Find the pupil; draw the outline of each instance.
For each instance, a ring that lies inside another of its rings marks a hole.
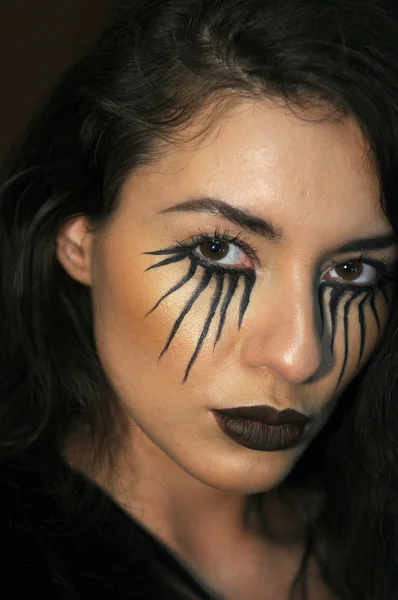
[[[219,241],[214,241],[210,243],[210,248],[211,252],[218,253],[219,253],[223,250]]]

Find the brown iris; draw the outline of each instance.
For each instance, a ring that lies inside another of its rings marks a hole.
[[[364,267],[362,262],[358,260],[349,261],[341,264],[335,267],[336,273],[343,279],[347,281],[352,281],[360,277],[363,272]]]
[[[219,260],[223,258],[228,254],[229,250],[229,243],[225,241],[219,240],[210,240],[205,242],[204,242],[199,246],[201,254],[206,258],[210,260]]]

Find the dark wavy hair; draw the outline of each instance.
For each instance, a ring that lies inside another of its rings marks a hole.
[[[390,0],[131,0],[118,5],[111,20],[89,53],[65,74],[3,168],[0,201],[0,457],[5,458],[22,452],[39,442],[59,450],[82,424],[101,449],[109,447],[117,427],[108,384],[94,345],[90,290],[67,275],[55,258],[56,237],[61,226],[74,215],[87,215],[95,231],[107,226],[118,207],[119,191],[131,170],[156,158],[165,141],[176,141],[183,128],[201,109],[212,106],[205,129],[229,100],[250,97],[282,98],[291,108],[324,107],[326,118],[353,116],[367,140],[372,163],[380,178],[382,208],[398,234],[398,2]],[[398,312],[394,300],[391,319],[371,360],[343,395],[333,416],[280,489],[313,489],[323,497],[321,510],[306,513],[309,543],[297,581],[303,582],[308,556],[316,555],[324,578],[339,598],[353,600],[394,600],[398,595]]]

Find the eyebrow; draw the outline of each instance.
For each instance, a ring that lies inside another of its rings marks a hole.
[[[368,250],[372,251],[386,249],[393,245],[393,244],[397,244],[397,236],[393,233],[388,233],[383,235],[379,235],[374,237],[365,238],[354,240],[336,248],[335,253],[340,253],[352,251],[364,251]]]
[[[225,218],[239,226],[248,230],[269,240],[279,240],[282,236],[282,232],[274,227],[270,222],[260,217],[254,215],[247,210],[243,210],[232,206],[228,203],[218,199],[208,198],[189,199],[190,200],[171,206],[160,213],[182,212],[203,212],[217,215]]]
[[[200,212],[217,215],[225,218],[239,226],[263,237],[268,240],[280,240],[283,236],[282,230],[276,227],[270,222],[258,216],[254,215],[246,209],[241,209],[234,207],[228,203],[219,199],[207,197],[203,198],[194,198],[172,206],[161,211],[161,214],[179,212]],[[385,234],[353,240],[331,250],[330,254],[359,251],[374,251],[386,249],[398,242],[397,236],[393,233],[387,233]]]

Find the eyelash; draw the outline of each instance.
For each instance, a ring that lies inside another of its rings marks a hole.
[[[376,291],[383,287],[387,282],[397,278],[398,273],[396,264],[392,264],[388,262],[388,259],[384,258],[376,259],[363,253],[358,256],[352,256],[348,257],[343,261],[336,262],[331,265],[328,270],[335,268],[350,262],[360,262],[365,265],[373,267],[377,272],[377,278],[375,282],[368,284],[351,284],[335,281],[331,281],[329,285],[331,287],[337,287],[349,290],[358,290],[358,288],[366,292]]]
[[[194,249],[204,243],[211,241],[221,241],[236,245],[239,248],[254,262],[258,263],[257,250],[252,246],[248,245],[242,238],[241,232],[235,235],[230,234],[228,230],[221,231],[217,227],[213,235],[203,232],[195,235],[191,235],[185,242],[177,242],[178,245],[185,249],[191,248],[192,254]],[[204,258],[202,259],[195,254],[194,256],[204,268],[209,268],[215,272],[220,270],[225,271],[250,271],[253,269],[247,268],[243,268],[221,265],[216,263],[212,263]]]
[[[250,268],[241,268],[212,263],[205,258],[200,257],[193,252],[197,247],[204,243],[211,241],[221,241],[236,245],[239,248],[254,262],[258,264],[257,250],[245,242],[242,238],[242,234],[232,235],[227,229],[222,232],[217,227],[213,235],[203,232],[191,236],[183,242],[177,241],[177,245],[186,250],[190,248],[192,254],[202,267],[213,273],[233,271],[240,271],[245,272],[254,270]],[[387,282],[397,278],[398,274],[397,265],[392,266],[388,264],[387,259],[383,258],[377,260],[365,254],[349,257],[343,261],[335,262],[328,267],[328,271],[352,261],[359,262],[374,267],[379,274],[376,282],[369,284],[352,284],[344,283],[332,280],[327,284],[331,287],[337,287],[352,290],[363,289],[364,292],[367,291],[377,290]]]

